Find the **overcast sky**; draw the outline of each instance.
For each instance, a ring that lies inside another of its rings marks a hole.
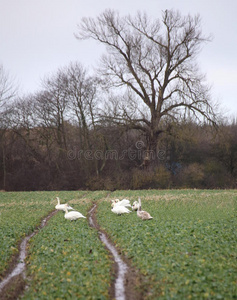
[[[198,59],[201,71],[206,74],[208,82],[212,85],[212,97],[220,102],[223,111],[228,111],[229,116],[237,116],[237,100],[236,96],[237,78],[237,0],[119,0],[115,1],[105,0],[0,0],[0,63],[9,74],[16,79],[22,93],[28,94],[40,90],[41,81],[44,77],[54,73],[61,67],[66,66],[71,62],[78,61],[86,67],[92,67],[97,65],[100,56],[104,49],[93,41],[79,41],[73,36],[77,31],[77,27],[82,17],[94,17],[109,8],[119,11],[121,15],[128,14],[134,14],[138,11],[145,11],[153,17],[160,18],[162,10],[169,9],[178,9],[184,15],[189,13],[192,15],[201,14],[203,33],[207,35],[212,34],[213,41],[204,45]]]

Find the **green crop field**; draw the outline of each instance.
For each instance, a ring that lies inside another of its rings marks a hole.
[[[135,213],[119,217],[108,213],[108,206],[106,202],[101,202],[98,214],[99,223],[111,236],[115,243],[140,271],[144,276],[144,286],[148,291],[147,299],[154,299],[158,296],[164,299],[231,299],[237,296],[236,284],[237,280],[236,257],[237,259],[236,246],[237,236],[236,225],[237,191],[198,191],[184,190],[182,191],[142,191],[116,192],[109,196],[122,198],[126,196],[133,201],[141,196],[143,209],[148,211],[153,216],[153,220],[145,221],[138,219]]]
[[[143,290],[145,299],[235,299],[237,295],[236,243],[237,194],[237,190],[215,190],[211,191],[203,190],[144,190],[142,191],[117,191],[110,193],[104,191],[92,192],[81,191],[69,192],[44,192],[0,193],[0,233],[1,237],[0,250],[0,275],[7,269],[13,255],[17,253],[17,248],[20,240],[34,230],[40,223],[43,218],[53,211],[56,204],[55,197],[59,196],[63,203],[67,202],[86,217],[93,203],[97,204],[97,220],[101,228],[106,231],[114,243],[129,260],[131,265],[137,269],[141,275],[142,279],[141,285],[136,287]],[[22,297],[24,299],[110,299],[109,292],[111,281],[112,264],[110,256],[98,237],[96,229],[90,227],[88,219],[80,219],[74,222],[65,220],[63,212],[60,211],[49,220],[47,225],[31,238],[28,246],[27,267],[27,289]],[[122,199],[126,197],[132,202],[140,196],[142,201],[142,209],[147,211],[153,216],[153,220],[143,221],[138,218],[135,212],[119,216],[111,212],[110,200],[117,198]]]

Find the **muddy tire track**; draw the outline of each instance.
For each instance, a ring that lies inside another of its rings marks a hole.
[[[96,217],[97,205],[95,202],[92,207],[88,212],[89,218],[89,223],[91,227],[95,228],[98,232],[100,240],[102,241],[107,249],[110,253],[111,260],[113,261],[113,280],[112,285],[110,291],[110,295],[111,299],[122,300],[140,300],[145,299],[141,287],[142,277],[136,269],[132,267],[129,260],[121,255],[121,251],[115,247],[114,243],[110,239],[106,232],[102,230],[97,222]]]
[[[26,277],[25,272],[26,267],[25,263],[25,259],[27,254],[27,248],[29,240],[35,235],[39,232],[39,230],[46,226],[49,219],[55,215],[59,211],[55,210],[48,215],[42,219],[40,224],[32,233],[27,236],[20,242],[18,246],[18,250],[19,254],[13,257],[8,269],[3,275],[3,279],[0,283],[0,300],[13,300],[18,298],[20,294],[22,294],[24,290],[26,285],[25,280]]]

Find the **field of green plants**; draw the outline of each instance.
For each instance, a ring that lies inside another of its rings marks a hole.
[[[151,213],[153,220],[147,221],[142,221],[134,214],[118,217],[108,213],[107,203],[101,202],[98,217],[100,225],[111,235],[114,242],[141,272],[144,276],[144,287],[148,292],[148,299],[154,299],[158,296],[163,299],[231,299],[237,296],[237,276],[236,260],[237,256],[236,249],[237,233],[236,229],[237,205],[237,191],[147,191],[115,192],[112,196],[121,198],[125,196],[132,200],[136,200],[141,195],[143,209]]]
[[[237,190],[215,190],[211,191],[203,190],[144,190],[142,191],[116,191],[112,193],[104,191],[92,192],[81,191],[69,192],[38,192],[0,193],[0,275],[7,269],[12,256],[18,252],[17,247],[20,240],[34,230],[40,223],[43,218],[53,211],[56,204],[55,196],[59,196],[63,203],[67,202],[86,217],[93,203],[97,204],[97,220],[101,228],[107,232],[113,242],[130,261],[131,265],[139,271],[142,277],[142,284],[136,288],[144,290],[145,299],[219,299],[232,299],[237,297],[236,243],[237,239],[236,227],[237,207]],[[64,213],[59,211],[29,242],[27,262],[27,289],[22,297],[24,299],[109,299],[112,264],[109,254],[99,239],[96,229],[90,227],[87,219],[80,219],[75,222],[65,220]],[[135,212],[120,216],[116,215],[111,212],[110,200],[117,198],[122,199],[126,197],[132,202],[137,199],[139,195],[141,197],[143,209],[148,211],[153,216],[153,220],[143,221],[138,218]]]

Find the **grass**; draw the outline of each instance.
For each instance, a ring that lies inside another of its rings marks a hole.
[[[40,224],[41,219],[54,209],[54,206],[48,205],[52,199],[53,194],[45,192],[19,192],[15,193],[13,192],[5,193],[1,192],[0,195],[0,241],[1,239],[0,248],[0,274],[2,274],[6,269],[11,259],[12,255],[17,254],[18,252],[17,246],[20,240],[26,235],[34,231],[35,227]]]
[[[98,238],[97,231],[90,227],[86,219],[80,219],[75,222],[65,220],[63,212],[58,212],[57,215],[50,220],[47,226],[31,239],[30,244],[29,257],[27,261],[28,267],[27,273],[29,278],[33,278],[29,282],[29,288],[24,295],[22,299],[35,299],[36,294],[38,299],[108,299],[109,295],[111,262],[107,252]],[[86,216],[88,209],[92,206],[92,202],[102,197],[106,198],[107,192],[95,192],[93,193],[88,193],[85,197],[79,198],[74,197],[70,204],[74,203],[72,206]]]
[[[138,195],[142,196],[142,203],[143,209],[151,213],[154,219],[150,221],[141,221],[134,213],[120,217],[109,213],[110,207],[109,202],[101,202],[98,212],[98,219],[100,224],[110,235],[112,239],[127,257],[131,259],[134,266],[138,268],[144,276],[144,284],[143,288],[147,289],[147,299],[171,299],[231,299],[237,296],[236,289],[236,242],[237,238],[236,231],[236,215],[237,191],[156,191],[116,192],[111,194],[111,198],[121,198],[125,196],[136,201]]]
[[[12,255],[17,253],[17,245],[23,237],[33,231],[43,218],[53,210],[56,204],[55,197],[59,196],[62,202],[68,202],[85,216],[94,201],[98,203],[97,219],[100,225],[110,236],[113,241],[130,260],[143,276],[142,288],[145,292],[145,299],[218,299],[232,299],[237,297],[236,286],[236,241],[237,191],[172,190],[118,191],[111,193],[109,197],[107,192],[41,192],[19,193],[0,193],[0,275],[6,270]],[[109,290],[111,279],[111,262],[107,252],[98,237],[96,230],[91,228],[86,219],[80,219],[75,222],[65,220],[63,212],[59,212],[50,219],[47,226],[42,229],[30,240],[27,261],[27,268],[28,288],[22,299],[109,299]],[[143,209],[148,211],[155,219],[148,221],[141,221],[134,212],[127,215],[118,216],[112,213],[109,200],[116,198],[128,198],[132,202],[141,196]]]

